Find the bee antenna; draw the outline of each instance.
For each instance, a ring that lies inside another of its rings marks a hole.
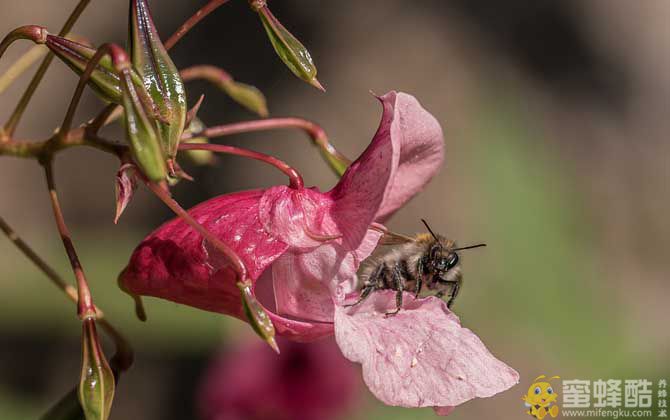
[[[484,243],[482,243],[480,244],[472,245],[464,247],[458,248],[453,249],[453,251],[457,251],[470,249],[475,248],[488,246]]]
[[[421,219],[421,220],[430,233],[437,242],[442,246],[442,244],[438,237],[437,236],[432,230],[428,224],[425,219]]]

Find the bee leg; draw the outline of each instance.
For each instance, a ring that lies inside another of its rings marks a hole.
[[[384,315],[387,317],[395,315],[399,312],[402,307],[403,299],[404,281],[399,267],[396,265],[393,269],[393,274],[394,288],[396,291],[396,311],[388,312]]]
[[[415,280],[414,296],[415,300],[419,295],[421,291],[423,283],[423,263],[420,259],[417,265],[417,269],[418,277],[415,279],[408,269],[407,262],[403,260],[400,264],[401,264],[401,270],[403,275],[405,279],[410,280]]]
[[[422,282],[423,284],[422,277],[419,277],[416,281],[416,283],[414,293],[414,297],[415,299],[418,298],[422,288]]]
[[[364,301],[375,288],[374,285],[368,285],[363,288],[359,297],[354,303],[344,305],[344,307],[350,307],[355,306],[359,304]]]
[[[457,296],[460,289],[461,284],[460,282],[456,282],[451,292],[449,301],[447,303],[447,307],[450,308],[454,302],[456,297]]]
[[[354,306],[359,304],[368,297],[371,292],[376,289],[383,288],[384,279],[387,268],[385,264],[381,264],[374,270],[370,276],[365,282],[364,286],[359,297],[357,301],[351,304],[344,305],[344,307],[349,307]]]

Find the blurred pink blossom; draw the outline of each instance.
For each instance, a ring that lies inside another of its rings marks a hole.
[[[361,385],[356,368],[342,356],[332,339],[322,340],[315,343],[300,344],[280,339],[282,353],[278,356],[265,344],[257,340],[245,343],[231,351],[223,351],[210,365],[199,388],[197,397],[200,415],[203,420],[325,420],[340,418],[352,409],[360,396]]]
[[[331,191],[324,193],[315,188],[275,187],[226,195],[209,200],[189,211],[193,217],[235,250],[246,264],[253,284],[268,287],[271,277],[276,307],[269,313],[279,335],[306,342],[334,333],[346,357],[363,365],[365,383],[377,397],[388,404],[410,407],[439,406],[439,413],[445,414],[454,406],[473,398],[489,396],[507,389],[518,381],[517,373],[493,357],[472,332],[461,327],[457,317],[447,309],[443,301],[435,298],[417,299],[407,298],[401,313],[391,319],[384,315],[394,300],[390,293],[378,292],[363,305],[346,310],[342,305],[355,290],[356,272],[361,262],[373,252],[382,233],[373,225],[385,220],[421,190],[443,163],[443,136],[438,122],[410,95],[392,92],[379,98],[383,106],[382,121],[371,143]],[[225,313],[244,319],[233,273],[222,256],[183,221],[177,218],[159,228],[139,245],[121,279],[124,288],[135,294],[156,296],[208,310]]]

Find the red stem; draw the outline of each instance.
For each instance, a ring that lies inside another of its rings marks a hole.
[[[53,174],[53,169],[51,161],[44,162],[47,184],[52,204],[56,224],[75,276],[77,283],[78,300],[77,304],[78,308],[78,314],[81,319],[85,319],[91,317],[96,318],[96,309],[93,303],[87,280],[82,266],[71,238],[70,233],[65,222],[59,201]]]
[[[204,79],[214,84],[219,85],[233,80],[232,76],[221,68],[211,65],[194,65],[180,70],[180,75],[183,81],[190,81],[196,79]]]
[[[33,263],[60,289],[65,293],[68,298],[76,304],[78,300],[77,290],[69,284],[47,263],[24,241],[17,234],[6,222],[1,216],[0,218],[0,228],[21,252]],[[116,349],[116,353],[112,358],[110,362],[114,370],[118,373],[125,371],[131,366],[134,358],[133,350],[127,341],[115,327],[108,321],[104,317],[104,313],[100,309],[96,307],[97,321],[115,343]]]
[[[5,133],[8,137],[12,137],[21,118],[28,104],[54,58],[54,55],[51,51],[43,60],[23,95],[16,106],[9,119],[4,126]],[[66,36],[70,31],[91,0],[80,0],[59,32],[59,36]]]
[[[165,48],[168,50],[172,48],[179,40],[204,18],[216,9],[227,2],[229,0],[210,0],[206,5],[201,8],[181,25],[178,29],[164,44]]]
[[[344,162],[351,163],[351,161],[336,150],[329,141],[325,132],[320,126],[313,122],[301,118],[291,117],[285,117],[283,118],[271,118],[259,120],[255,120],[217,126],[207,128],[199,133],[193,133],[185,135],[182,139],[188,139],[202,136],[210,138],[231,135],[235,134],[277,129],[297,128],[303,130],[309,135],[313,142],[338,159]]]
[[[168,190],[163,186],[159,184],[145,180],[146,184],[156,196],[164,202],[175,214],[181,218],[221,252],[227,257],[238,277],[237,281],[245,281],[247,278],[247,270],[245,264],[233,249],[216,237],[208,230],[198,222],[172,198]]]
[[[215,144],[187,143],[181,143],[178,150],[202,150],[234,155],[258,160],[269,164],[275,167],[282,172],[287,175],[290,181],[290,187],[296,189],[302,189],[304,186],[304,182],[298,171],[281,160],[272,156],[246,149],[232,146]]]

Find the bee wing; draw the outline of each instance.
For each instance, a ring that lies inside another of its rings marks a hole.
[[[389,231],[385,231],[383,236],[379,242],[380,245],[393,245],[402,244],[415,241],[415,239],[411,237]]]

